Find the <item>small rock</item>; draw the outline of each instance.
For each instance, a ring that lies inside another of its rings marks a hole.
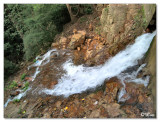
[[[20,92],[21,91],[12,91],[10,94],[11,97],[17,96]]]
[[[131,96],[127,101],[126,99],[126,104],[136,104],[138,101],[137,96]]]
[[[33,80],[33,78],[31,77],[25,77],[25,81],[26,80],[29,82]]]
[[[51,89],[59,82],[55,81],[52,81],[49,87],[49,89]]]
[[[77,50],[80,51],[80,47],[77,47]]]
[[[93,28],[91,23],[89,26],[89,30],[92,31],[93,31]]]
[[[55,58],[59,55],[55,54],[53,55],[51,55],[50,58],[51,59]]]
[[[22,87],[22,84],[18,84],[18,87]]]
[[[62,102],[61,101],[57,101],[55,104],[55,105],[58,109],[60,107]]]
[[[66,44],[67,40],[67,38],[65,37],[61,37],[60,42],[62,44]]]
[[[119,88],[120,90],[121,85],[118,81],[118,79],[116,78],[111,78],[110,80],[106,82],[106,87],[105,94],[109,95],[113,97],[113,99],[116,99],[118,94],[117,95]]]
[[[52,43],[51,47],[55,48],[56,47],[58,46],[58,43]]]
[[[98,109],[99,110],[95,109],[97,110],[93,110],[89,117],[90,118],[98,118],[100,115],[100,110]]]
[[[49,113],[45,113],[43,116],[43,118],[50,118],[50,114]]]
[[[107,111],[109,116],[112,117],[116,117],[124,112],[121,110],[120,109],[120,105],[116,103],[112,103],[114,104],[110,104],[105,107]]]
[[[73,29],[73,33],[76,34],[77,34],[77,29]]]
[[[141,95],[139,95],[138,98],[139,103],[144,103],[144,97]]]

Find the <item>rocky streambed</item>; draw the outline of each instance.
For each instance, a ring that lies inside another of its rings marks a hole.
[[[36,58],[36,62],[28,67],[27,75],[23,81],[24,83],[29,82],[29,87],[27,92],[21,97],[19,101],[15,101],[14,98],[25,91],[20,91],[21,86],[15,88],[13,89],[21,92],[13,95],[14,97],[9,97],[12,99],[4,109],[4,117],[7,118],[48,118],[146,118],[150,118],[155,117],[154,104],[153,97],[151,92],[147,86],[149,81],[146,79],[148,75],[143,68],[138,69],[143,64],[138,64],[138,60],[142,58],[148,49],[151,42],[156,32],[152,34],[147,34],[143,35],[135,42],[136,48],[141,44],[136,42],[143,42],[146,44],[143,48],[138,51],[136,56],[131,56],[136,53],[132,45],[128,49],[128,47],[123,51],[119,53],[104,64],[98,66],[90,67],[83,65],[77,66],[67,60],[74,60],[75,56],[74,52],[64,48],[64,43],[56,44],[52,44],[56,47],[60,47],[63,49],[61,50],[54,49],[49,51],[45,54]],[[66,44],[74,46],[81,42],[85,33],[81,31],[76,33],[80,35],[75,37],[76,34],[71,37],[71,42]],[[138,72],[134,79],[131,77],[127,77],[132,74],[133,77],[134,72]],[[128,73],[132,72],[123,78],[122,73]],[[76,48],[78,52],[80,48]],[[120,56],[125,55],[124,58]],[[62,40],[68,40],[63,38]],[[148,45],[146,49],[146,47],[148,41]],[[131,67],[130,70],[127,68]],[[17,79],[20,78],[18,75]],[[17,82],[18,84],[21,82]]]

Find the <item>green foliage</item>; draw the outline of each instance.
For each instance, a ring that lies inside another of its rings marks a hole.
[[[33,60],[34,64],[37,60],[35,59]]]
[[[18,114],[21,114],[22,112],[22,107],[20,105],[18,112]]]
[[[8,88],[11,89],[15,88],[16,86],[17,88],[17,84],[18,85],[16,81],[12,81]]]
[[[67,8],[65,4],[5,4],[4,7],[4,58],[5,56],[4,65],[4,70],[5,72],[4,77],[7,78],[12,74],[18,70],[18,65],[24,59],[28,60],[27,61],[31,59],[42,52],[42,50],[46,50],[51,44],[56,34],[60,33],[63,29],[63,25],[70,21],[70,17]]]
[[[91,4],[82,4],[82,5],[84,8],[84,13],[87,14],[92,14],[93,13],[92,6]]]
[[[14,63],[13,62],[8,60],[4,58],[4,78],[7,79],[9,75],[10,76],[11,75],[18,70],[18,66]]]
[[[86,22],[87,20],[87,18],[85,17],[81,17],[80,19],[80,23]]]
[[[15,24],[11,21],[10,8],[6,5],[4,5],[4,35],[4,58],[5,56],[4,61],[4,78],[6,79],[11,75],[18,70],[18,65],[17,65],[21,60],[22,62],[24,52],[23,51],[23,41],[19,34],[19,33],[14,25]]]
[[[108,12],[108,7],[107,7],[103,9],[106,10],[104,11]]]
[[[34,4],[32,5],[31,5],[33,9],[32,10],[33,15],[32,16],[28,15],[28,16],[24,21],[25,25],[27,25],[28,30],[25,34],[23,40],[24,45],[25,59],[28,60],[29,60],[37,55],[41,53],[41,49],[45,50],[46,49],[48,48],[53,41],[54,38],[56,34],[60,33],[63,29],[63,25],[71,20],[70,19],[70,18],[66,5],[61,4],[57,5],[56,4],[52,5],[48,4]]]
[[[26,74],[24,72],[21,76],[21,81],[25,79],[24,78],[26,77]]]
[[[27,82],[24,84],[23,91],[26,91],[29,87],[29,82]]]
[[[14,99],[13,102],[15,103],[19,103],[20,101],[20,99]]]

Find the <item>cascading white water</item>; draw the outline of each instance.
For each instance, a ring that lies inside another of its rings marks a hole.
[[[53,50],[49,50],[47,53],[42,56],[37,56],[36,58],[36,62],[30,66],[28,68],[29,71],[31,69],[29,68],[36,67],[36,70],[32,77],[32,81],[34,81],[36,77],[40,72],[39,67],[44,65],[50,62],[50,57],[52,52],[55,52],[53,54],[59,55],[57,54],[59,53],[55,51],[58,51],[55,49],[51,49]],[[7,107],[8,103],[16,99],[20,99],[26,95],[27,91],[31,90],[33,88],[29,87],[26,91],[23,92],[23,90],[21,90],[21,93],[16,96],[12,98],[8,98],[7,102],[5,103],[4,107]]]
[[[55,49],[51,49],[53,50],[50,50],[45,54],[42,56],[37,56],[36,58],[36,62],[32,65],[28,67],[28,71],[31,67],[36,67],[36,70],[33,76],[32,75],[32,80],[33,82],[36,77],[40,72],[39,67],[44,65],[50,62],[50,57],[52,52],[56,52],[57,56],[59,54],[55,51],[58,51]]]
[[[138,72],[146,65],[144,64],[136,71],[130,74],[124,73],[120,73],[122,72],[128,68],[133,66],[136,65],[138,60],[142,58],[148,49],[153,38],[156,34],[156,31],[151,34],[151,33],[144,34],[138,37],[133,45],[129,45],[126,49],[120,52],[115,56],[108,60],[104,65],[93,67],[84,67],[83,65],[75,66],[70,59],[63,64],[63,69],[67,72],[59,80],[57,85],[52,89],[45,89],[41,91],[45,93],[52,95],[64,95],[65,97],[69,97],[68,96],[76,93],[80,93],[87,90],[88,89],[95,88],[103,83],[105,79],[109,79],[112,77],[116,76],[121,80],[124,87],[120,92],[119,95],[119,101],[125,101],[121,97],[126,93],[125,89],[125,85],[123,81],[125,78],[129,78],[131,80],[127,81],[130,82],[143,83],[146,87],[149,81],[149,77],[146,77],[146,79],[136,78]],[[36,67],[36,70],[32,77],[32,81],[34,81],[36,77],[40,72],[40,71],[39,67],[44,65],[50,62],[50,56],[52,55],[52,51],[54,56],[54,54],[58,55],[59,54],[56,49],[52,49],[42,56],[40,56],[36,57],[36,62],[32,65],[28,67],[28,71],[31,67]],[[12,101],[15,99],[20,99],[24,96],[25,96],[27,92],[28,91],[31,90],[30,86],[27,91],[23,92],[13,98],[9,98],[5,104],[4,107],[6,107],[10,101]]]
[[[120,91],[118,97],[118,102],[123,102],[129,99],[130,97],[128,94],[127,97],[124,98],[123,95],[127,94],[125,89],[126,85],[125,85],[124,81],[127,82],[133,82],[139,84],[144,84],[145,88],[148,84],[149,82],[149,76],[146,76],[146,77],[142,79],[143,78],[137,78],[138,73],[146,66],[146,64],[142,64],[137,70],[132,72],[133,73],[121,73],[117,76],[118,80],[119,78],[121,82],[123,86],[123,87]]]
[[[44,93],[52,95],[64,95],[62,96],[67,97],[70,95],[77,93],[82,93],[82,92],[92,88],[96,88],[97,86],[102,85],[105,79],[109,79],[112,77],[117,76],[123,71],[130,67],[131,67],[137,64],[139,59],[141,59],[144,55],[148,49],[153,38],[156,34],[156,31],[151,34],[152,33],[147,33],[140,36],[136,38],[135,43],[132,45],[126,46],[128,47],[124,50],[120,52],[115,56],[108,60],[104,65],[93,67],[84,67],[83,65],[77,66],[74,65],[71,60],[66,61],[63,65],[63,69],[66,70],[66,74],[63,75],[59,80],[57,85],[52,89],[45,89],[41,91],[44,92]],[[147,84],[143,82],[142,81],[144,79],[138,79],[140,80],[134,79],[136,80],[132,80],[132,82],[142,83]]]
[[[23,92],[12,98],[9,98],[5,104],[4,107],[7,107],[8,103],[15,100],[15,99],[19,99],[19,100],[26,95],[27,91],[28,91],[32,88],[28,88],[25,92]]]

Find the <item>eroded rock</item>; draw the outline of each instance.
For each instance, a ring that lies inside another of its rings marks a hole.
[[[81,46],[81,44],[83,44],[85,39],[86,33],[85,31],[78,31],[76,34],[72,35],[71,40],[69,43],[68,48],[73,49],[78,48],[76,47]]]

